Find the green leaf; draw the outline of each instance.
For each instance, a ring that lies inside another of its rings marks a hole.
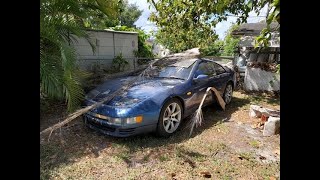
[[[271,23],[274,19],[275,15],[275,11],[273,11],[268,17],[266,21],[268,23],[266,24],[271,24]]]

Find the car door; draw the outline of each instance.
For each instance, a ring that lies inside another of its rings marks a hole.
[[[225,87],[229,77],[229,75],[225,69],[220,64],[213,62],[215,71],[216,73],[214,77],[215,81],[214,79],[215,84],[214,85],[218,91],[219,91],[221,96],[223,95]]]
[[[203,60],[198,66],[194,74],[194,78],[201,74],[208,75],[208,79],[201,81],[197,82],[193,82],[192,91],[194,95],[193,102],[193,104],[197,107],[201,101],[205,93],[207,88],[210,87],[215,86],[216,82],[215,74],[216,76],[216,74],[213,62]],[[204,103],[207,104],[211,102],[212,102],[212,93],[210,90],[210,92],[207,96]]]

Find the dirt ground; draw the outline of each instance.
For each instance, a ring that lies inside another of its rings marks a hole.
[[[47,179],[207,179],[279,179],[280,169],[280,134],[269,137],[262,136],[262,130],[253,126],[260,120],[248,117],[250,104],[255,104],[270,108],[280,109],[280,102],[279,98],[269,96],[265,94],[246,94],[242,92],[234,92],[234,97],[231,104],[223,111],[216,104],[203,108],[204,120],[203,124],[195,130],[189,139],[189,128],[190,122],[188,117],[182,124],[180,130],[169,138],[159,138],[152,134],[148,134],[125,138],[115,138],[102,135],[90,130],[84,126],[80,119],[52,133],[49,143],[47,136],[40,140],[40,179]],[[54,123],[53,119],[63,115],[63,106],[55,108],[55,113],[43,115],[40,122],[40,130]]]

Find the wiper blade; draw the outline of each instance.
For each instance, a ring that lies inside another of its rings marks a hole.
[[[184,78],[174,77],[175,76],[172,76],[168,77],[158,77],[161,78],[166,78],[171,79],[175,79],[186,80]]]

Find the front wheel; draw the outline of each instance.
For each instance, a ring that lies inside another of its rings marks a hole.
[[[179,100],[174,98],[166,102],[162,108],[159,119],[157,129],[157,134],[164,137],[167,137],[174,133],[178,128],[180,124],[182,118],[183,112],[182,106],[180,101]]]
[[[228,83],[225,89],[224,93],[223,98],[226,104],[229,104],[231,101],[233,92],[233,88],[231,83]]]

